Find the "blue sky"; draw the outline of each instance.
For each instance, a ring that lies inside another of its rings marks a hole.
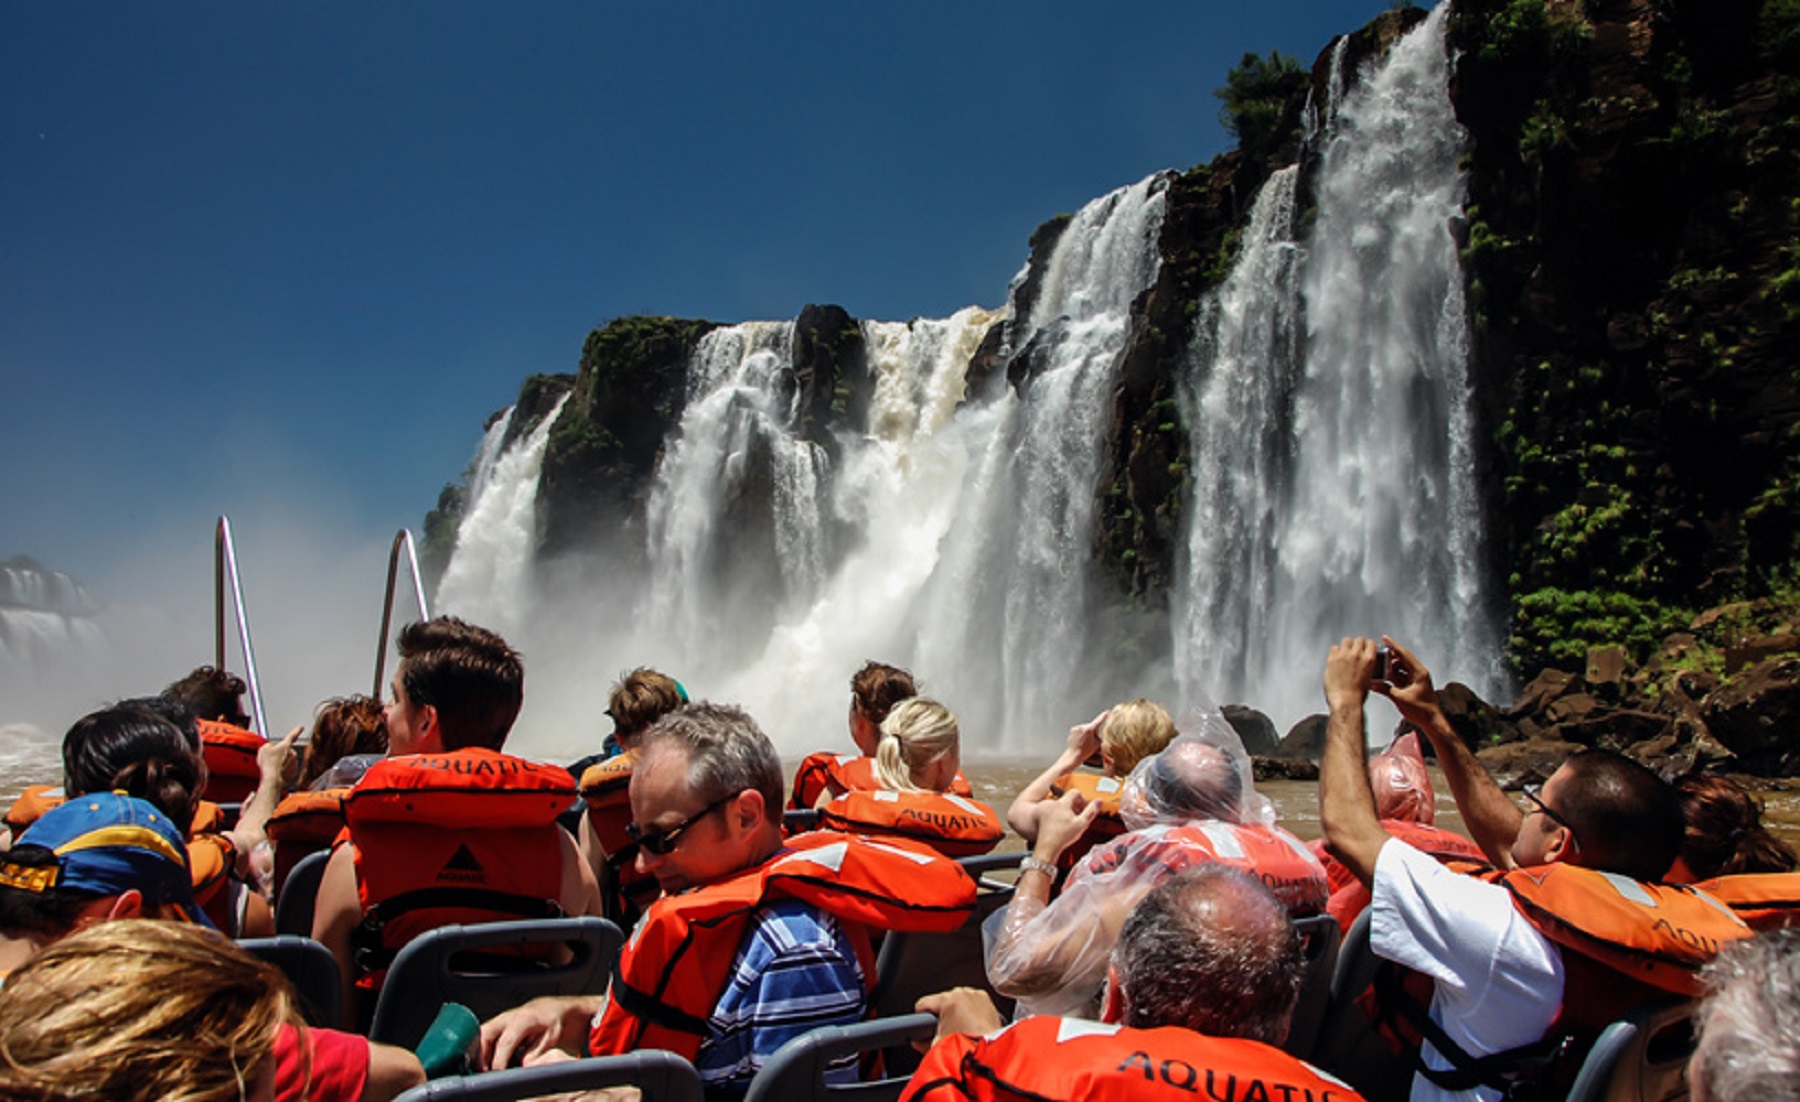
[[[104,599],[142,599],[127,588],[156,585],[147,550],[191,546],[194,571],[209,571],[212,517],[284,517],[328,545],[378,542],[419,519],[472,456],[485,415],[509,402],[527,373],[573,371],[587,330],[619,314],[655,313],[729,320],[793,317],[808,302],[834,302],[865,318],[944,316],[967,304],[999,305],[1038,222],[1157,169],[1203,162],[1227,146],[1212,91],[1243,52],[1280,48],[1309,64],[1334,34],[1357,28],[1386,6],[1382,0],[1266,0],[1262,3],[719,4],[242,2],[139,4],[20,0],[0,6],[0,496],[0,558],[23,553],[83,578]]]

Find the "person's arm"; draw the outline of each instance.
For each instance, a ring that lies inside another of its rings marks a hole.
[[[1377,857],[1390,837],[1380,824],[1367,771],[1364,707],[1377,652],[1373,640],[1346,638],[1330,650],[1324,674],[1324,686],[1328,709],[1327,730],[1320,771],[1320,809],[1322,833],[1327,850],[1365,886],[1372,884]]]
[[[1071,728],[1063,751],[1053,764],[1025,787],[1015,799],[1006,814],[1008,825],[1029,843],[1036,843],[1039,829],[1039,818],[1046,803],[1054,798],[1052,790],[1055,781],[1090,759],[1100,748],[1099,730],[1108,713],[1103,712],[1091,721]]]
[[[559,901],[565,913],[572,916],[586,915],[603,916],[604,911],[595,875],[575,840],[566,830],[558,829],[562,873]]]
[[[295,740],[305,731],[305,726],[296,726],[281,740],[266,740],[256,755],[259,773],[258,785],[241,807],[237,824],[225,834],[232,842],[236,852],[237,874],[254,883],[249,866],[251,856],[257,845],[266,840],[266,825],[279,802],[290,773],[297,772],[298,759],[294,749]]]
[[[555,1049],[579,1057],[585,1050],[587,1037],[594,1019],[604,1006],[604,995],[580,995],[576,996],[542,996],[501,1014],[481,1024],[478,1061],[483,1070],[497,1070],[534,1061]]]
[[[427,1082],[424,1070],[417,1056],[411,1050],[370,1041],[368,1074],[359,1102],[388,1102],[407,1090]]]
[[[1386,636],[1384,640],[1390,651],[1389,680],[1374,687],[1395,703],[1403,717],[1421,729],[1431,743],[1470,837],[1479,845],[1492,863],[1505,870],[1513,867],[1510,850],[1523,822],[1523,813],[1504,792],[1450,724],[1436,697],[1429,670],[1408,650]]]
[[[1109,872],[1088,877],[1078,868],[1053,905],[1049,899],[1053,877],[1049,872],[1034,866],[1021,872],[986,963],[989,978],[998,992],[1013,997],[1038,997],[1103,975],[1107,957],[1123,919],[1150,885],[1126,883],[1133,878]],[[1088,803],[1076,792],[1046,803],[1032,856],[1052,866],[1066,848],[1085,833],[1098,811],[1098,804]]]
[[[344,1028],[355,1029],[357,1014],[357,990],[355,983],[358,974],[352,944],[352,933],[363,917],[357,891],[353,848],[344,843],[331,854],[317,891],[311,936],[329,949],[337,960],[342,980]]]

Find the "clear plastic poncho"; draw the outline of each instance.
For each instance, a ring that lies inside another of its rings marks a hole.
[[[987,973],[996,990],[1019,1000],[1019,1017],[1041,1014],[1097,1018],[1111,952],[1127,916],[1140,900],[1172,873],[1159,862],[1127,859],[1102,867],[1084,860],[1069,875],[1060,894],[1049,904],[1018,894],[1001,915],[987,960]],[[1163,751],[1138,763],[1121,790],[1120,814],[1130,832],[1105,845],[1118,848],[1155,842],[1175,827],[1195,821],[1213,820],[1274,828],[1274,806],[1254,789],[1253,767],[1240,737],[1216,708],[1185,711],[1178,724],[1179,735]]]

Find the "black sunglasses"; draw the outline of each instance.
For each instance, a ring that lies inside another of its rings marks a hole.
[[[653,855],[664,856],[673,851],[681,834],[700,820],[735,799],[738,793],[732,793],[717,800],[695,814],[668,829],[642,828],[635,822],[626,823],[625,830],[632,842]]]
[[[1575,833],[1575,828],[1564,818],[1548,806],[1541,797],[1542,784],[1533,784],[1522,786],[1521,791],[1525,798],[1533,805],[1535,810],[1540,812],[1554,822],[1570,832],[1572,837]]]

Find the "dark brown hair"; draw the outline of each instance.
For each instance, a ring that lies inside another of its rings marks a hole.
[[[851,678],[851,689],[855,705],[859,713],[878,726],[884,721],[892,707],[900,701],[919,695],[911,673],[897,667],[869,661]]]
[[[1563,766],[1570,772],[1556,810],[1574,832],[1578,864],[1644,881],[1659,881],[1665,876],[1681,849],[1684,829],[1681,805],[1673,788],[1646,766],[1622,755],[1592,748],[1573,755]]]
[[[1720,875],[1793,871],[1797,866],[1796,853],[1761,824],[1762,805],[1740,783],[1721,776],[1691,775],[1676,783],[1687,829],[1680,852],[1694,878],[1704,880]]]
[[[615,724],[615,734],[622,744],[633,744],[642,732],[662,716],[682,706],[684,702],[681,688],[674,679],[654,669],[639,667],[624,675],[611,689],[607,713]]]
[[[241,698],[247,690],[246,684],[239,676],[206,664],[197,668],[188,675],[168,686],[162,695],[176,699],[187,705],[199,719],[221,721],[245,728],[250,726],[251,720],[244,710]]]
[[[452,750],[478,746],[500,750],[522,706],[524,673],[522,658],[497,633],[448,616],[408,625],[400,634],[397,646],[403,660],[398,675],[412,704],[436,708],[444,747]]]
[[[389,747],[382,701],[370,696],[355,695],[327,700],[316,711],[297,787],[303,789],[310,788],[313,782],[341,758],[354,754],[383,754]]]

